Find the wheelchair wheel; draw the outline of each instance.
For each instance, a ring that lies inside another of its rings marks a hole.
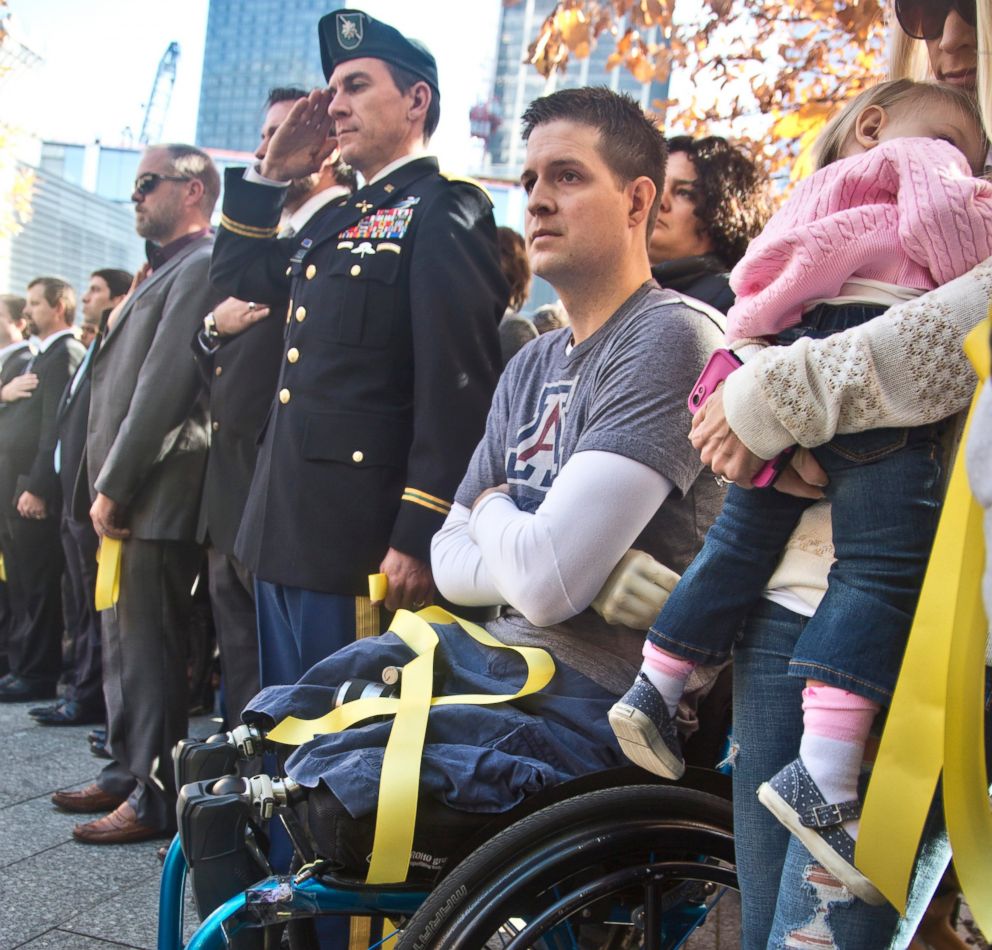
[[[404,928],[399,950],[482,950],[486,948],[636,948],[655,950],[679,947],[727,888],[736,888],[731,803],[722,797],[682,786],[652,785],[603,789],[560,802],[520,820],[478,849],[445,876]]]

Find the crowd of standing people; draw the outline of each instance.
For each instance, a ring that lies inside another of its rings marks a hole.
[[[949,859],[937,820],[928,832],[906,914],[899,915],[855,866],[854,850],[871,742],[893,689],[938,516],[949,459],[975,379],[960,346],[992,301],[992,186],[987,179],[992,103],[992,15],[973,1],[897,0],[892,77],[848,106],[821,138],[818,168],[771,218],[767,182],[744,151],[717,137],[665,137],[633,101],[602,89],[567,89],[533,101],[523,116],[525,236],[495,225],[491,201],[478,183],[442,174],[428,144],[441,116],[437,64],[427,48],[358,10],[335,11],[318,22],[325,89],[271,91],[253,166],[227,170],[218,231],[210,227],[222,182],[208,154],[188,144],[147,147],[131,195],[148,259],[139,271],[95,270],[75,329],[76,292],[54,276],[0,298],[0,533],[9,671],[0,681],[1,702],[54,701],[65,630],[74,644],[72,674],[60,699],[28,710],[45,725],[106,723],[107,763],[92,784],[53,796],[56,807],[86,816],[73,835],[95,845],[159,838],[176,830],[172,749],[188,730],[187,639],[195,578],[207,584],[218,639],[226,721],[268,729],[288,716],[314,720],[329,711],[338,685],[409,663],[413,651],[387,629],[393,613],[438,603],[479,621],[503,646],[546,650],[557,671],[543,692],[500,706],[434,707],[419,777],[435,815],[503,812],[540,789],[626,760],[677,780],[697,704],[733,653],[734,812],[744,946],[907,947]],[[351,821],[374,813],[388,725],[377,722],[305,741],[283,763],[290,777],[327,798],[326,812]],[[452,623],[438,623],[436,694],[499,692],[521,671],[513,657],[496,660]],[[691,417],[685,402],[713,352],[728,343],[744,361]],[[561,302],[537,321],[521,316],[533,273],[550,282]],[[799,446],[773,489],[752,487],[763,464]],[[418,825],[417,855],[442,867],[445,844]],[[98,570],[119,575],[111,607],[96,609]],[[347,946],[347,924],[321,931],[322,946]],[[371,594],[368,575],[384,575],[384,591]]]

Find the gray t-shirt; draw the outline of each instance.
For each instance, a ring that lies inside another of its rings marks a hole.
[[[650,281],[641,286],[592,337],[571,348],[569,328],[545,334],[521,350],[506,367],[493,400],[485,435],[476,450],[455,499],[469,508],[482,490],[506,482],[518,509],[535,512],[563,466],[575,452],[596,450],[619,454],[653,468],[672,482],[675,488],[633,545],[681,574],[700,548],[705,532],[719,511],[723,493],[711,477],[699,477],[703,466],[687,438],[691,420],[686,398],[713,349],[722,344],[722,326],[717,313],[688,306],[679,296]],[[617,694],[624,693],[639,667],[644,633],[606,622],[590,608],[562,624],[538,629],[512,608],[486,628],[503,643],[546,647],[561,660]]]

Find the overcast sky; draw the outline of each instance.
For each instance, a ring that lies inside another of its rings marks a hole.
[[[182,48],[177,77],[163,139],[188,142],[194,139],[208,0],[170,0],[169,4],[130,0],[12,0],[8,4],[28,46],[44,57],[44,62],[18,79],[14,90],[5,86],[0,118],[15,122],[43,138],[86,143],[98,138],[108,145],[120,144],[126,127],[137,137],[159,60],[170,42],[176,39]],[[500,0],[356,0],[354,5],[427,43],[438,60],[444,117],[434,146],[453,167],[466,165],[471,144],[468,127],[468,108],[487,95],[495,56]]]

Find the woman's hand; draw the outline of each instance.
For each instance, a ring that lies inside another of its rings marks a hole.
[[[721,384],[693,417],[689,438],[692,445],[700,454],[701,459],[715,474],[744,488],[752,487],[751,479],[765,462],[748,449],[733,432],[726,418],[723,405],[723,385]]]
[[[715,474],[744,488],[752,488],[752,478],[766,461],[750,451],[732,430],[726,418],[723,403],[723,388],[721,384],[694,416],[689,437],[692,444],[700,453],[701,459]],[[773,485],[777,490],[799,497],[818,499],[824,497],[822,489],[828,482],[826,474],[809,451],[799,447],[788,465]]]

